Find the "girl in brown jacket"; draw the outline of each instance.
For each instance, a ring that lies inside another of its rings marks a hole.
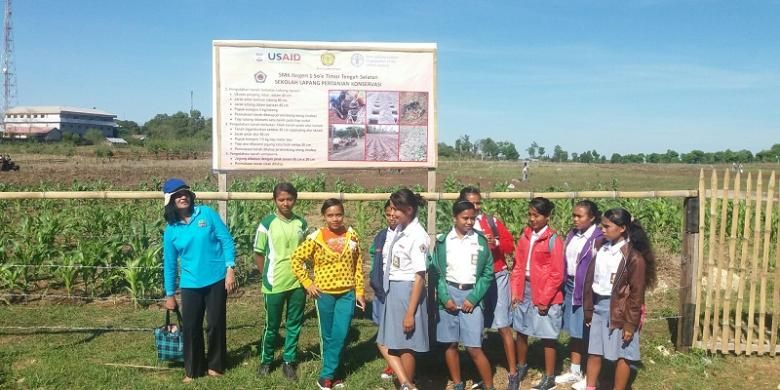
[[[629,361],[636,361],[640,360],[639,336],[644,308],[645,289],[653,286],[656,279],[654,255],[646,233],[639,223],[632,219],[631,215],[626,209],[617,208],[606,211],[601,220],[604,238],[594,245],[597,253],[594,261],[590,265],[585,279],[583,303],[585,322],[590,327],[589,356],[587,366],[587,389],[595,389],[601,367],[602,357],[616,362],[614,385],[614,389],[620,390],[626,388],[630,374]]]

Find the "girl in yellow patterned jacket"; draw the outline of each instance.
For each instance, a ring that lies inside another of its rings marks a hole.
[[[355,305],[362,310],[365,306],[362,256],[357,233],[343,224],[344,210],[342,202],[337,199],[327,199],[320,210],[326,225],[308,236],[298,247],[291,257],[292,268],[296,276],[311,297],[315,297],[320,329],[320,339],[322,366],[317,383],[320,389],[327,390],[341,386],[341,381],[335,377],[353,315]]]

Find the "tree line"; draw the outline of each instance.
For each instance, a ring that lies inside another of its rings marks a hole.
[[[552,162],[603,163],[621,164],[626,163],[676,163],[699,164],[768,162],[780,163],[780,144],[774,144],[768,149],[755,153],[745,149],[736,151],[728,149],[722,151],[708,152],[697,150],[683,153],[670,149],[663,153],[611,154],[603,154],[594,149],[577,152],[570,152],[557,145],[550,149],[534,141],[525,150],[529,159]],[[198,109],[187,113],[181,111],[174,114],[158,114],[141,126],[135,121],[118,120],[119,136],[128,139],[132,144],[133,134],[146,136],[145,147],[153,152],[159,151],[186,150],[208,151],[211,147],[212,119],[204,117]],[[444,159],[468,160],[472,159],[487,160],[519,160],[520,154],[514,143],[489,137],[474,140],[468,135],[461,135],[452,145],[439,141],[438,148],[439,158]]]
[[[682,153],[669,149],[663,153],[648,153],[626,154],[614,153],[610,155],[600,153],[596,150],[587,150],[579,152],[571,152],[564,150],[560,145],[556,145],[550,150],[534,141],[525,149],[529,159],[552,162],[601,163],[623,164],[628,163],[676,163],[699,164],[734,163],[773,162],[780,163],[780,144],[774,144],[771,148],[755,153],[744,149],[736,151],[729,149],[723,151],[709,152],[698,150]],[[514,144],[506,141],[495,141],[490,137],[472,141],[469,135],[462,135],[451,146],[443,142],[438,143],[439,157],[445,159],[517,160],[520,156]]]

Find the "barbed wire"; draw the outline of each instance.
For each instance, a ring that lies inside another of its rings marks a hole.
[[[88,332],[98,331],[107,332],[111,331],[120,332],[146,332],[154,330],[156,328],[126,327],[81,327],[58,325],[40,325],[38,326],[0,326],[0,331],[5,330],[37,331],[45,330],[48,331],[60,331],[79,332],[77,331]]]
[[[108,302],[112,301],[115,302],[122,300],[149,302],[163,302],[166,300],[161,298],[139,297],[134,298],[129,296],[121,295],[123,296],[98,297],[94,297],[75,295],[49,294],[38,294],[16,293],[0,293],[0,297],[16,298],[31,299],[36,299],[40,300],[47,299],[55,299],[78,300],[104,302]]]
[[[26,267],[33,267],[56,268],[73,268],[80,269],[78,268],[95,269],[161,269],[164,267],[162,265],[154,266],[115,266],[111,265],[107,266],[97,265],[99,266],[87,265],[81,265],[79,264],[75,265],[53,264],[4,264],[0,266],[1,267],[15,268]]]
[[[134,298],[127,295],[118,295],[103,297],[94,297],[79,295],[47,294],[12,293],[11,293],[0,293],[0,297],[31,299],[41,300],[48,299],[79,300],[95,302],[116,302],[128,300],[129,301],[152,302],[165,302],[166,298],[156,298],[143,296]],[[234,292],[228,295],[229,298],[237,299],[240,298],[259,298],[263,296],[260,294],[249,294],[243,293],[244,289],[236,292]]]
[[[0,326],[0,331],[7,331],[11,330],[20,331],[51,331],[74,332],[148,332],[153,331],[157,327],[118,327],[110,326],[96,327],[94,326],[88,327],[61,325],[33,325],[31,326]],[[227,328],[230,330],[253,328],[258,326],[259,322],[251,324],[246,324],[233,326]],[[670,316],[668,317],[658,317],[645,320],[645,323],[649,322],[680,318],[683,316]]]

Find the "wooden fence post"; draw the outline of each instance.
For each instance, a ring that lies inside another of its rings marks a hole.
[[[700,198],[704,195],[700,193],[700,197],[689,197],[684,199],[684,233],[682,245],[683,251],[681,265],[680,294],[680,311],[681,317],[678,323],[677,348],[681,351],[687,351],[693,346],[695,317],[696,317],[696,297],[697,273],[699,265],[698,251],[699,239],[699,210],[701,206]]]

